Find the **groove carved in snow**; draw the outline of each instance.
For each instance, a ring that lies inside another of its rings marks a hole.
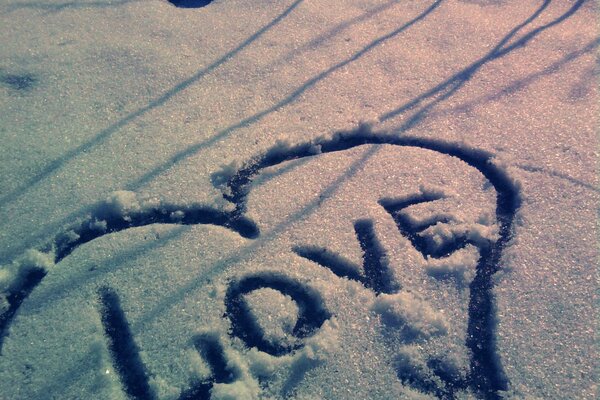
[[[510,239],[514,214],[519,205],[517,190],[505,173],[491,162],[492,156],[486,152],[440,142],[359,131],[289,147],[278,147],[252,160],[225,180],[223,197],[235,205],[232,213],[194,205],[148,204],[124,210],[102,205],[95,213],[52,238],[42,253],[52,255],[57,266],[45,269],[34,263],[9,285],[0,319],[0,345],[6,363],[19,348],[20,337],[32,322],[27,315],[47,311],[41,303],[51,292],[51,274],[70,275],[62,270],[77,249],[94,247],[91,242],[130,229],[150,229],[154,226],[213,226],[199,236],[206,242],[198,243],[198,266],[184,266],[193,277],[178,276],[170,296],[136,310],[135,297],[145,296],[144,284],[150,293],[160,292],[142,271],[137,285],[122,283],[117,277],[88,274],[95,299],[90,306],[99,317],[100,331],[120,387],[132,398],[153,398],[172,390],[180,390],[179,398],[207,398],[212,393],[227,393],[232,390],[260,391],[262,387],[287,396],[294,394],[307,371],[328,362],[328,356],[315,354],[327,350],[331,331],[349,329],[344,307],[362,307],[340,304],[333,293],[357,287],[365,292],[366,315],[377,315],[383,342],[377,346],[389,347],[390,367],[402,385],[437,398],[453,398],[466,391],[485,398],[497,398],[508,385],[495,349],[492,278],[500,267],[501,252]],[[427,172],[412,164],[402,165],[403,148],[408,158],[419,154],[480,174],[483,190],[493,192],[493,214],[467,223],[459,219],[471,211],[448,212],[453,196],[435,188],[456,178],[443,171],[435,175],[439,181],[433,184]],[[197,371],[179,371],[187,361],[174,362],[169,368],[181,376],[168,384],[158,361],[153,361],[152,337],[140,333],[153,324],[196,329],[176,334],[172,346],[182,346],[198,365]],[[285,185],[276,168],[289,166],[308,181],[321,184],[318,200],[297,198],[306,208],[276,215],[289,193],[268,202],[272,183]],[[348,153],[352,154],[342,178],[301,175],[306,171],[329,172],[310,167]],[[270,304],[250,305],[249,297],[267,289],[291,305],[282,308],[284,315],[267,322]],[[285,365],[297,372],[282,383],[269,383],[271,371],[264,365]],[[465,324],[455,328],[439,309],[445,295],[448,300]],[[398,149],[397,171],[380,171]],[[227,246],[213,245],[211,254],[201,251],[213,238],[232,242]],[[382,159],[378,174],[370,175],[369,164]],[[418,282],[404,266],[421,267]],[[324,232],[313,236],[309,224],[326,227]],[[258,353],[267,353],[270,362],[257,365]],[[348,254],[338,242],[338,236],[347,242]],[[455,363],[453,350],[466,358]],[[220,334],[206,324],[215,320]],[[333,225],[350,232],[327,231]],[[194,317],[194,313],[211,312],[211,316]],[[168,270],[157,272],[168,277],[170,264],[163,263]],[[413,178],[423,172],[426,181]],[[212,304],[204,312],[200,303]],[[363,265],[355,261],[358,253]],[[394,172],[405,174],[396,179]]]

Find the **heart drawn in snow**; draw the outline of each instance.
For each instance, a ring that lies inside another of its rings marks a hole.
[[[57,391],[79,390],[93,396],[120,393],[132,398],[255,398],[261,391],[276,398],[309,395],[316,385],[335,388],[338,370],[356,380],[343,385],[361,387],[386,382],[388,396],[414,392],[445,399],[468,394],[492,399],[508,386],[495,348],[492,279],[500,267],[501,253],[509,241],[518,200],[517,188],[488,153],[458,145],[358,131],[293,146],[279,145],[237,168],[226,168],[211,176],[232,207],[220,209],[203,205],[173,205],[150,199],[140,200],[131,192],[118,192],[93,212],[53,238],[46,248],[31,252],[12,267],[13,276],[5,280],[0,321],[2,367],[21,372],[23,391],[35,396],[48,387],[47,374],[71,376],[72,387],[53,387]],[[44,335],[49,347],[32,338]]]

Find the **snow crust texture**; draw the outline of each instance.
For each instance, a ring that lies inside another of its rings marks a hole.
[[[105,358],[111,359],[116,381],[131,398],[163,397],[176,392],[181,397],[254,398],[264,391],[276,397],[310,391],[311,383],[323,390],[332,376],[326,365],[330,355],[340,361],[355,354],[367,336],[356,336],[362,329],[353,318],[373,319],[372,354],[381,360],[365,378],[354,377],[355,382],[396,375],[397,385],[379,389],[391,396],[400,396],[408,390],[440,397],[497,392],[502,384],[497,355],[485,335],[493,334],[486,321],[470,311],[472,301],[491,301],[491,291],[475,279],[489,282],[492,271],[500,230],[507,230],[519,200],[508,179],[490,163],[488,154],[435,142],[401,140],[362,129],[312,143],[274,149],[239,170],[227,180],[235,210],[216,219],[209,209],[197,216],[189,209],[178,209],[155,200],[140,201],[133,192],[115,192],[72,230],[59,233],[49,246],[59,266],[50,271],[12,322],[18,302],[11,293],[26,293],[29,268],[13,268],[25,277],[6,287],[9,311],[3,314],[5,326],[12,323],[2,359],[16,363],[23,359],[20,329],[30,332],[49,330],[48,323],[69,324],[70,312],[65,321],[58,317],[26,318],[28,304],[45,303],[32,313],[48,313],[63,307],[81,309],[82,305],[55,304],[49,311],[46,301],[36,299],[77,276],[79,268],[62,267],[89,252],[77,247],[96,248],[90,244],[119,236],[118,231],[145,230],[158,226],[196,225],[207,233],[218,229],[223,233],[198,238],[195,247],[201,246],[201,264],[190,271],[169,257],[150,258],[151,267],[110,273],[111,277],[96,274],[77,291],[67,290],[59,302],[86,299],[83,314],[96,314],[95,340],[106,340]],[[169,275],[168,284],[160,289],[179,292],[177,300],[149,322],[137,322],[152,295],[158,275]],[[242,355],[237,362],[227,360],[225,345],[245,353],[249,349],[269,357],[297,359],[286,363],[292,375],[282,380],[283,366],[252,367]],[[196,350],[209,364],[204,376],[194,376],[187,366],[189,355],[176,366],[162,339],[171,342],[178,331],[178,353]],[[212,309],[204,304],[222,303],[207,324],[172,309],[182,303],[196,304],[196,313]],[[425,266],[434,261],[435,269],[460,267],[471,274],[430,274]],[[445,171],[449,168],[460,170],[462,178],[449,183]],[[307,162],[280,175],[276,172],[302,157]],[[504,197],[511,198],[511,209],[495,210]],[[473,372],[475,361],[487,369],[478,376]],[[316,205],[311,191],[304,195],[304,187],[321,194]],[[209,240],[220,249],[215,255],[205,241]],[[228,251],[222,243],[237,234]],[[337,233],[333,236],[315,235],[315,230]],[[480,339],[470,343],[469,332],[473,330]],[[417,343],[410,356],[406,361],[404,351]],[[467,248],[476,250],[477,256],[465,256]],[[489,354],[478,354],[476,347],[486,347]],[[412,372],[404,363],[422,365]],[[471,161],[485,170],[481,172],[463,160]],[[314,176],[315,169],[326,171],[328,175]],[[304,148],[319,148],[320,155],[311,150],[305,155]],[[184,341],[185,331],[197,332]],[[356,251],[344,251],[353,242]],[[304,209],[295,210],[293,204],[303,204]],[[53,340],[70,342],[71,336]],[[149,326],[132,330],[139,323]],[[486,175],[499,187],[498,193]],[[272,194],[283,189],[284,196]],[[381,171],[392,171],[382,178]]]
[[[597,332],[598,196],[598,5],[590,0],[491,1],[477,0],[445,1],[326,0],[103,1],[8,1],[0,5],[0,140],[0,399],[474,399],[597,398]]]

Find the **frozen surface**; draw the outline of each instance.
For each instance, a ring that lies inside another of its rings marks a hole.
[[[0,10],[0,398],[113,399],[371,399],[568,398],[597,399],[598,139],[598,4],[593,1],[441,1],[327,0],[252,1],[6,1]]]

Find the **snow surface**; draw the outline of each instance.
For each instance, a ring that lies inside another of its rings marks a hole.
[[[177,7],[165,0],[7,0],[0,4],[0,307],[0,399],[406,399],[597,398],[598,210],[598,45],[598,5],[595,1],[437,0],[304,0],[266,1],[215,0],[202,8]]]

